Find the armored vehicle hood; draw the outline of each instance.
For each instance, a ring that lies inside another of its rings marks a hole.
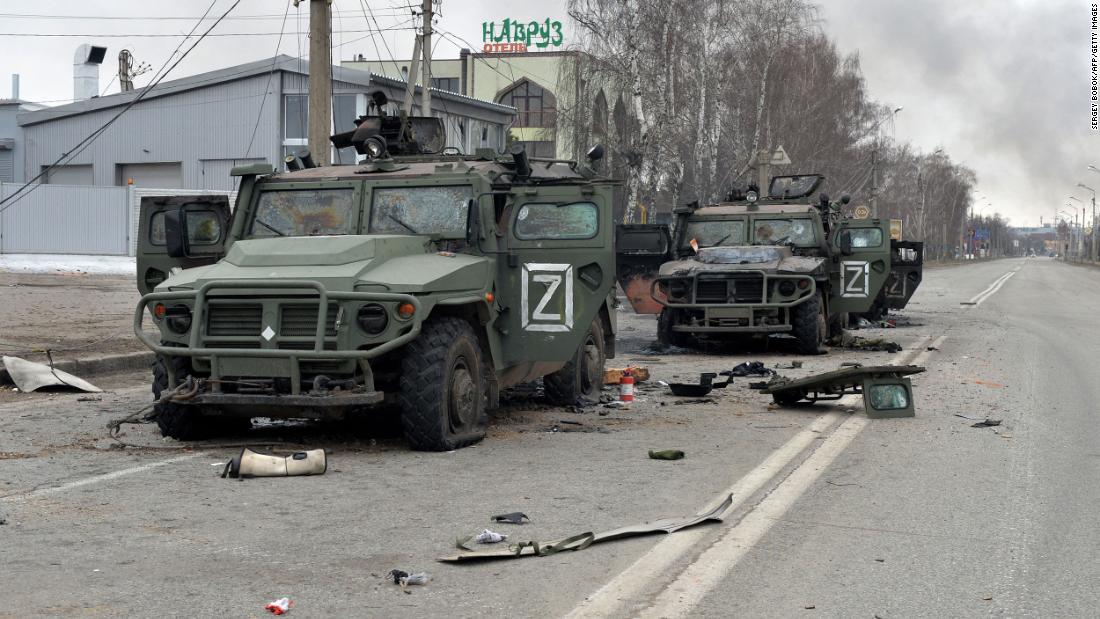
[[[157,290],[193,288],[207,281],[231,279],[241,280],[302,279],[322,281],[331,288],[349,290],[355,285],[374,284],[377,291],[400,292],[440,292],[482,289],[491,278],[490,260],[484,257],[433,251],[429,238],[422,236],[388,235],[347,235],[242,240],[234,243],[225,258],[216,264],[179,271],[158,286]]]
[[[794,255],[789,247],[781,246],[724,246],[720,247],[701,248],[693,257],[664,263],[658,272],[662,276],[689,275],[700,272],[718,272],[748,270],[787,273],[813,273],[823,268],[824,258],[799,256]]]

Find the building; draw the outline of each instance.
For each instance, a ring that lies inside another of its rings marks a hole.
[[[43,105],[25,101],[19,98],[19,75],[12,75],[12,99],[0,99],[0,183],[25,182],[23,143],[23,135],[17,119],[19,114],[44,109]]]
[[[232,190],[235,180],[228,175],[233,166],[256,162],[280,163],[286,154],[305,148],[308,113],[308,61],[282,55],[272,58],[161,83],[130,108],[86,148],[80,149],[65,163],[50,169],[43,182],[54,184]],[[39,174],[80,141],[110,121],[138,96],[140,89],[18,114],[24,144],[22,160],[28,177]],[[468,152],[485,147],[503,149],[506,127],[513,123],[515,108],[439,89],[433,92],[433,114],[443,119],[447,132],[447,145]],[[369,94],[381,90],[390,100],[394,112],[404,97],[405,82],[346,67],[332,67],[334,132],[350,131],[357,116],[366,114]],[[353,163],[356,155],[351,148],[333,155],[333,161]]]

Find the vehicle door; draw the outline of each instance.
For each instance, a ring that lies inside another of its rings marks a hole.
[[[849,313],[861,313],[869,311],[886,280],[890,267],[889,237],[885,224],[876,219],[846,219],[838,223],[831,241],[831,252],[834,258],[830,275],[830,287],[829,314]]]
[[[671,259],[671,240],[669,228],[666,224],[622,224],[616,227],[616,277],[626,296],[637,314],[659,314],[663,306],[652,298],[652,285],[658,274],[660,266]]]
[[[905,307],[922,280],[923,260],[923,242],[891,240],[891,270],[884,288],[886,307],[892,309],[901,309]]]
[[[168,277],[173,268],[190,268],[214,263],[223,256],[230,229],[229,224],[230,213],[228,197],[224,195],[193,195],[189,196],[142,196],[139,208],[139,224],[137,250],[137,286],[142,295],[147,294]]]
[[[576,187],[542,187],[535,193],[518,195],[504,212],[500,222],[506,245],[506,255],[500,259],[497,296],[505,310],[497,320],[497,328],[502,334],[505,364],[512,365],[523,362],[560,362],[568,360],[575,353],[614,285],[615,263],[610,195],[600,192],[579,194]]]

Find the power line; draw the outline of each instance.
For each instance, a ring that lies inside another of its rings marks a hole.
[[[189,16],[140,16],[68,15],[0,13],[0,18],[23,19],[68,20],[86,21],[90,20],[109,21],[162,21],[171,20],[190,21],[198,19],[203,22],[206,17],[200,18]],[[229,21],[268,20],[282,19],[279,14],[257,14],[251,15],[230,16],[225,20]],[[382,12],[381,15],[394,17],[407,15],[408,11],[399,11],[395,8],[392,13]],[[355,11],[343,11],[333,10],[334,15],[355,13]]]
[[[286,22],[291,4],[291,0],[287,0],[287,7],[283,17],[282,25],[280,29],[280,35],[275,48],[272,59],[272,64],[265,87],[263,97],[258,111],[255,125],[245,154],[245,158],[249,157],[257,132],[263,116],[263,111],[276,67],[280,48],[283,37],[282,33],[285,28]]]
[[[0,32],[0,36],[34,38],[67,38],[71,37],[90,38],[172,38],[180,36],[174,33],[138,33],[116,34],[90,33],[20,33]],[[213,37],[269,36],[283,36],[283,32],[230,32],[209,35]],[[341,34],[346,33],[351,34],[381,32],[411,29],[396,26],[384,28],[332,31]],[[292,33],[298,35],[308,35],[309,31]]]
[[[365,0],[360,0],[360,7],[365,8],[364,17],[367,18],[367,12],[369,12],[370,16],[369,20],[375,24],[375,28],[380,28],[377,20],[374,16],[373,10]],[[385,37],[380,37],[391,61],[400,75],[400,69],[389,47]]]
[[[0,214],[31,193],[39,186],[35,182],[45,176],[54,168],[63,162],[67,162],[82,152],[89,146],[126,112],[139,102],[190,54],[198,45],[232,10],[238,6],[241,0],[236,0],[209,28],[173,63],[172,59],[183,44],[198,27],[201,21],[197,22],[188,35],[182,40],[173,53],[166,61],[154,76],[154,80],[113,117],[66,152],[8,197],[0,200]],[[212,9],[217,0],[213,0],[206,13]]]

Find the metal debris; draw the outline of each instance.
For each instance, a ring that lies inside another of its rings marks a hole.
[[[3,356],[2,361],[12,381],[21,392],[32,392],[42,387],[53,386],[68,387],[82,391],[98,393],[101,389],[82,379],[66,372],[53,368],[49,365],[31,362],[18,357]]]
[[[519,512],[514,512],[510,513],[497,515],[491,517],[491,522],[501,522],[520,525],[531,522],[531,520],[525,513]]]
[[[650,459],[665,460],[679,460],[685,458],[685,453],[681,450],[650,450],[648,453]]]

